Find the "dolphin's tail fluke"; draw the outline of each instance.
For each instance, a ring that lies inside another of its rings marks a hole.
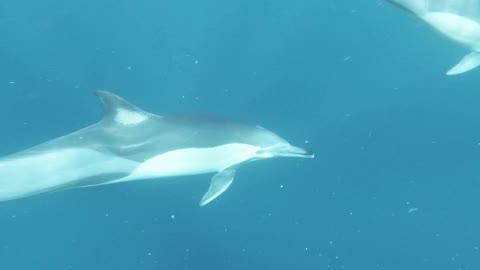
[[[417,15],[424,13],[428,11],[428,1],[426,0],[385,0],[388,2],[406,11],[414,14]]]

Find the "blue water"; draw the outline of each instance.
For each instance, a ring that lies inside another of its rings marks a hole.
[[[73,131],[98,121],[102,112],[93,92],[100,89],[112,91],[149,111],[159,114],[178,112],[211,113],[257,123],[274,131],[294,144],[311,149],[316,155],[315,159],[278,159],[249,163],[242,167],[230,189],[209,205],[199,208],[198,202],[208,188],[210,176],[206,175],[130,183],[66,191],[0,203],[0,270],[50,269],[154,270],[163,269],[298,269],[409,270],[480,269],[480,106],[479,69],[452,78],[444,75],[467,52],[433,32],[411,16],[381,1],[281,1],[277,0],[207,1],[180,0],[170,1],[141,1],[1,0],[0,5],[0,154],[8,154]]]

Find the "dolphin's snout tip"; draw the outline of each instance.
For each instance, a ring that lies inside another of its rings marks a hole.
[[[295,156],[307,158],[314,158],[315,156],[315,155],[312,150],[302,148],[300,147],[292,146],[290,147],[289,148],[289,152],[291,152],[293,156]]]
[[[305,158],[314,158],[315,156],[315,154],[311,151],[307,149],[300,148],[298,148],[303,150],[302,156]]]
[[[314,153],[307,150],[307,152],[304,156],[306,157],[304,158],[314,158],[315,156],[315,154]]]

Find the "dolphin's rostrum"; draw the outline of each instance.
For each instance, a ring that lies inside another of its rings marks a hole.
[[[224,192],[232,183],[238,166],[248,161],[282,156],[312,158],[313,154],[301,148],[293,146],[275,134],[262,127],[216,117],[192,115],[157,115],[143,111],[120,97],[106,91],[96,91],[103,105],[104,115],[102,120],[91,126],[0,159],[0,201],[20,198],[42,193],[78,187],[82,187],[146,179],[210,173],[214,173],[209,189],[200,201],[202,206],[210,202]]]

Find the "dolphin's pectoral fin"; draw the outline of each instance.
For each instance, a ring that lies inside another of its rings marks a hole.
[[[446,74],[449,75],[454,75],[466,72],[480,65],[480,52],[473,52],[462,58],[462,59],[459,63],[449,70]]]
[[[225,191],[231,184],[234,178],[236,171],[237,167],[233,166],[221,171],[214,175],[211,181],[210,186],[208,190],[202,198],[200,202],[200,206],[204,206],[213,200]]]

